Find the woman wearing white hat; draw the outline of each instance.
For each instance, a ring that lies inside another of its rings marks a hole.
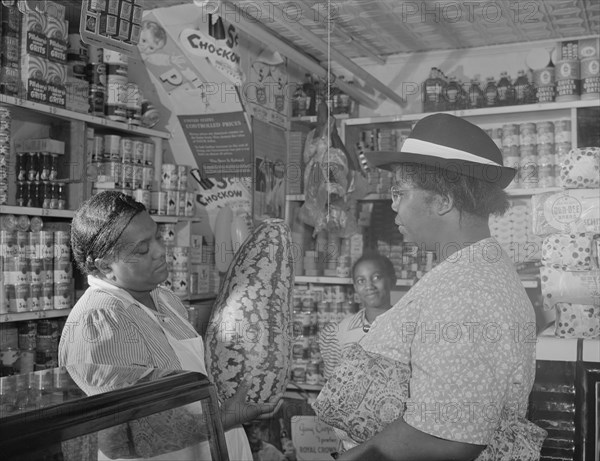
[[[488,220],[490,214],[503,214],[509,205],[504,189],[514,177],[515,170],[503,166],[501,152],[483,130],[460,118],[444,114],[434,114],[418,122],[399,152],[374,153],[367,157],[374,166],[392,171],[396,179],[391,191],[396,225],[406,241],[437,253],[438,265],[424,276],[396,305],[376,319],[350,362],[337,369],[339,379],[330,379],[315,406],[316,412],[350,434],[345,447],[350,448],[339,459],[447,460],[536,459],[546,433],[524,419],[535,372],[535,318],[533,308],[510,258],[490,235]],[[376,362],[384,380],[371,373],[370,386],[351,384],[352,379],[361,368],[359,354],[365,355],[364,363],[371,367]],[[382,406],[368,395],[385,395],[395,383],[389,376],[404,377],[396,403],[388,399],[388,407]],[[381,430],[369,432],[363,421],[381,423]],[[369,387],[363,400],[352,393],[361,388]],[[355,402],[353,408],[343,407],[349,401]],[[335,413],[345,416],[336,421]],[[334,399],[338,408],[331,409]]]

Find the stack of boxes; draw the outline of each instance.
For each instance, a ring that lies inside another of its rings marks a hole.
[[[65,5],[53,4],[53,8],[46,8],[44,12],[28,8],[26,2],[22,3],[26,8],[23,14],[20,51],[21,73],[21,80],[27,99],[32,101],[64,108],[66,104],[66,68],[68,24],[65,18]],[[46,5],[45,3],[37,2],[41,5]]]
[[[600,335],[600,272],[598,256],[600,252],[600,185],[599,177],[600,169],[600,148],[573,149],[566,157],[561,166],[561,182],[565,188],[562,192],[538,194],[532,197],[533,215],[533,231],[539,236],[544,238],[542,250],[541,284],[544,310],[554,310],[556,314],[555,335],[560,337],[579,338],[588,338]]]
[[[0,93],[15,96],[19,96],[21,74],[20,67],[20,50],[22,15],[15,3],[7,6],[5,1],[0,6]]]
[[[8,170],[10,162],[10,150],[11,128],[11,121],[12,119],[10,109],[6,107],[0,106],[0,205],[6,204],[8,200]]]
[[[93,34],[111,38],[120,41],[128,43],[137,44],[140,38],[143,8],[142,5],[142,0],[90,0],[85,3],[87,7],[85,23],[87,31]]]

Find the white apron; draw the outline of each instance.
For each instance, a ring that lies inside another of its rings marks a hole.
[[[157,318],[154,311],[136,300],[126,291],[93,276],[88,276],[88,282],[91,288],[107,292],[119,299],[127,305],[136,304],[151,318],[158,324],[176,355],[183,370],[197,372],[207,375],[204,363],[204,347],[202,338],[197,332],[195,337],[183,340],[176,340],[162,325],[162,321]],[[241,426],[237,426],[224,432],[230,461],[252,461],[252,454],[245,431]],[[208,442],[202,442],[198,444],[184,449],[150,458],[143,458],[148,460],[187,461],[210,460],[211,456]],[[189,322],[168,306],[166,300],[159,294],[161,304],[167,308],[171,314],[175,315],[185,323]],[[202,409],[199,401],[185,406],[189,410],[201,413]],[[99,460],[110,460],[99,451]],[[190,330],[196,331],[190,323]]]

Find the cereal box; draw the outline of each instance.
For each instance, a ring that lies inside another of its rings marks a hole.
[[[46,31],[46,16],[36,11],[28,10],[23,16],[22,40],[23,54],[34,55],[46,58],[48,44],[45,29]]]
[[[55,106],[64,108],[66,104],[66,81],[67,73],[65,64],[54,62],[48,62],[46,79],[47,83],[47,89],[48,103]]]
[[[21,64],[21,68],[23,84],[26,89],[27,97],[29,100],[43,103],[47,103],[47,86],[46,82],[47,66],[47,60],[43,57],[30,54],[26,54],[22,57]]]
[[[49,16],[48,15],[46,25],[46,34],[48,42],[48,52],[47,56],[48,60],[61,63],[66,63],[68,43],[68,22],[63,19],[59,19]]]

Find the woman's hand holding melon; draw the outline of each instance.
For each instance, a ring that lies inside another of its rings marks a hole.
[[[278,411],[281,405],[282,401],[280,396],[270,403],[253,403],[247,401],[247,394],[251,384],[244,380],[238,387],[235,394],[230,398],[225,401],[221,407],[221,418],[223,429],[227,430],[237,425],[254,420],[260,417],[264,418],[274,414]]]

